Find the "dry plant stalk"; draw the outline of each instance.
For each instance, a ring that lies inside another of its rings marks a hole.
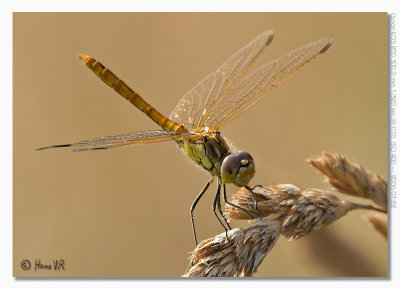
[[[380,176],[364,170],[360,164],[356,163],[352,163],[339,154],[331,154],[327,152],[322,152],[322,157],[307,160],[309,164],[318,169],[321,173],[327,177],[331,185],[339,191],[343,193],[358,197],[367,198],[371,200],[381,207],[387,210],[387,182]]]
[[[289,239],[298,239],[331,223],[346,215],[349,211],[357,209],[365,209],[386,212],[387,184],[381,177],[365,171],[359,164],[352,164],[340,155],[334,155],[324,152],[321,158],[307,161],[328,177],[331,184],[340,191],[351,195],[370,199],[385,209],[381,209],[373,206],[348,202],[327,191],[316,189],[309,189],[302,191],[296,186],[288,184],[272,185],[265,188],[257,186],[252,189],[259,211],[263,214],[263,219],[259,220],[253,197],[250,191],[243,187],[232,197],[232,203],[245,208],[257,221],[245,228],[235,229],[228,232],[229,243],[224,233],[204,241],[197,246],[191,257],[192,267],[182,276],[189,277],[250,277],[257,269],[260,263],[268,252],[272,249],[280,234]],[[377,230],[387,235],[387,214],[369,215],[369,220]],[[252,219],[247,213],[240,209],[226,204],[225,213],[229,219]]]

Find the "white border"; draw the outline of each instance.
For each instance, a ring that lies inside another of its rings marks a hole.
[[[167,288],[201,288],[213,286],[229,286],[229,288],[243,288],[249,282],[268,282],[268,284],[259,284],[255,286],[289,286],[313,288],[345,286],[363,286],[363,288],[375,288],[380,287],[399,288],[399,251],[397,247],[400,243],[398,222],[399,218],[399,203],[396,209],[392,209],[391,271],[392,281],[373,279],[369,281],[361,280],[340,280],[335,279],[307,280],[301,281],[297,279],[291,280],[249,280],[223,281],[193,282],[189,280],[165,279],[144,280],[136,279],[100,279],[94,280],[76,279],[72,280],[64,279],[15,280],[12,276],[12,12],[28,12],[63,11],[67,12],[80,11],[106,12],[117,11],[123,12],[134,11],[152,11],[177,12],[182,11],[245,12],[271,12],[275,11],[284,12],[317,12],[321,11],[332,12],[397,12],[396,27],[397,42],[400,43],[399,22],[400,12],[398,1],[364,1],[360,7],[360,2],[354,2],[338,0],[329,2],[325,1],[284,1],[240,0],[223,1],[213,0],[191,1],[163,0],[129,1],[78,1],[74,0],[66,1],[54,1],[37,0],[33,1],[10,1],[2,4],[0,16],[2,69],[1,68],[2,91],[0,99],[0,121],[2,138],[0,142],[1,164],[1,183],[2,189],[0,195],[1,232],[0,245],[1,250],[0,269],[0,282],[3,288],[22,288],[34,286],[42,288],[68,288],[72,287],[101,288],[110,287],[114,288],[160,286]],[[396,106],[396,120],[399,125],[399,110]],[[398,164],[392,168],[392,173],[398,173]],[[398,55],[400,50],[397,50],[396,60],[399,68],[400,64]],[[397,76],[396,83],[397,89],[399,80]]]

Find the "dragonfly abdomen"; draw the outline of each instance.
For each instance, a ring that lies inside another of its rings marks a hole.
[[[177,132],[187,132],[186,128],[182,125],[172,121],[163,115],[159,112],[152,106],[148,103],[137,93],[133,90],[107,68],[98,61],[91,57],[86,55],[81,55],[79,56],[92,71],[104,82],[111,87],[122,96],[143,112],[161,127],[166,131]]]

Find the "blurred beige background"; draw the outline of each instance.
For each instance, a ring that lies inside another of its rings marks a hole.
[[[72,142],[101,136],[158,128],[152,121],[94,76],[77,57],[80,52],[97,58],[167,116],[182,95],[232,54],[263,31],[272,28],[276,33],[274,41],[254,67],[298,47],[328,35],[334,37],[334,44],[327,53],[288,80],[222,131],[237,147],[250,152],[256,160],[257,173],[251,184],[293,183],[301,188],[329,188],[320,175],[305,163],[306,158],[317,155],[323,150],[340,153],[387,179],[387,17],[384,13],[59,13],[15,13],[14,21],[14,276],[108,276],[173,277],[183,274],[188,264],[189,253],[194,247],[189,211],[192,202],[210,176],[194,166],[171,142],[101,151],[74,153],[67,149],[35,151],[38,147]],[[302,277],[387,276],[387,244],[365,221],[365,211],[353,212],[331,225],[300,240],[291,242],[281,238],[259,268],[256,277]],[[223,231],[212,212],[213,187],[196,208],[196,221],[199,238],[206,239]],[[54,259],[65,259],[66,271],[23,271],[20,265],[23,259],[49,264]],[[229,186],[229,195],[237,189]],[[233,226],[246,226],[236,221]]]

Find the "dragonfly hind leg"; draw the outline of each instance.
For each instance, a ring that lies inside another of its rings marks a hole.
[[[226,237],[228,242],[230,241],[229,237],[228,236],[228,230],[224,224],[219,217],[216,211],[217,204],[219,203],[219,207],[220,207],[220,194],[221,186],[219,183],[218,186],[217,192],[214,199],[213,206],[213,211],[216,217],[225,230]],[[219,209],[219,210],[222,216],[227,224],[229,228],[230,230],[231,228],[229,224],[228,225],[226,218],[225,220],[225,216],[221,213],[223,212]]]
[[[214,181],[214,178],[211,178],[206,185],[199,194],[196,198],[192,204],[190,211],[191,216],[192,226],[194,237],[196,246],[196,248],[198,244],[197,237],[194,220],[194,211],[197,204],[201,198],[207,190],[212,182]]]
[[[219,194],[217,202],[217,208],[219,212],[223,218],[225,222],[225,223],[229,229],[230,230],[232,229],[227,219],[222,211],[221,206],[221,194],[219,191]]]

